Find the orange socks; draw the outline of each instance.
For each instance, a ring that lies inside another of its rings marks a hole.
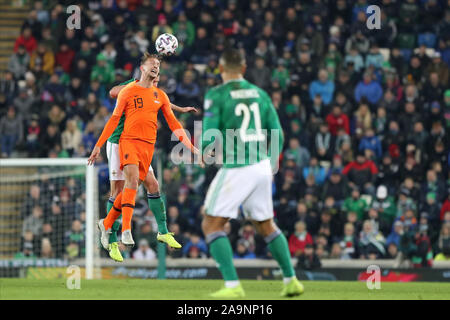
[[[122,193],[122,232],[131,229],[131,221],[135,204],[135,199],[137,191],[138,190],[125,188]]]
[[[116,198],[112,207],[108,213],[107,217],[104,220],[104,226],[106,230],[110,229],[117,218],[121,215],[122,203],[122,191]]]

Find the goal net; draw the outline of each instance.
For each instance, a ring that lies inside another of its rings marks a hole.
[[[29,278],[44,277],[47,271],[64,273],[69,265],[79,265],[82,275],[87,279],[95,278],[95,265],[100,253],[97,245],[95,222],[98,218],[99,208],[99,195],[96,168],[86,165],[87,160],[83,158],[73,159],[0,159],[0,277],[25,277]]]

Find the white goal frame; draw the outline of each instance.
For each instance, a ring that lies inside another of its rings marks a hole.
[[[99,193],[95,191],[98,189],[96,174],[96,168],[92,165],[87,165],[87,158],[10,158],[8,159],[0,159],[0,167],[40,167],[45,166],[49,167],[56,166],[86,166],[86,174],[85,178],[86,182],[86,229],[85,252],[85,273],[86,279],[94,279],[94,256],[95,230],[94,226],[95,222],[95,195]]]

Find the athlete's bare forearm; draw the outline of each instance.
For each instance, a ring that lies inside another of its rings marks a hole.
[[[198,112],[196,108],[194,107],[189,106],[187,107],[181,107],[176,105],[172,103],[171,102],[170,106],[173,111],[176,111],[180,113],[184,113],[193,112],[197,113]]]
[[[114,99],[116,99],[119,93],[125,86],[126,85],[116,85],[118,86],[114,86],[109,92],[110,97]]]

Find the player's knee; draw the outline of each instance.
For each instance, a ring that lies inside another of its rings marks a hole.
[[[214,229],[214,225],[211,220],[213,220],[209,217],[205,217],[202,221],[201,225],[203,233],[206,235],[211,233],[215,231]]]
[[[204,234],[207,234],[208,226],[206,220],[207,219],[203,219],[201,223],[201,227]]]
[[[155,194],[159,192],[159,184],[157,180],[153,177],[151,178],[147,178],[144,182],[144,184],[148,192],[152,194]]]
[[[271,234],[277,230],[277,227],[272,219],[268,219],[270,220],[260,221],[255,221],[254,223],[256,228],[261,235],[265,237]]]
[[[139,176],[136,176],[130,175],[126,182],[125,187],[131,189],[137,189],[139,185]]]
[[[124,183],[124,181],[122,180],[118,180],[111,183],[111,190],[110,195],[112,198],[116,198],[123,189]]]

